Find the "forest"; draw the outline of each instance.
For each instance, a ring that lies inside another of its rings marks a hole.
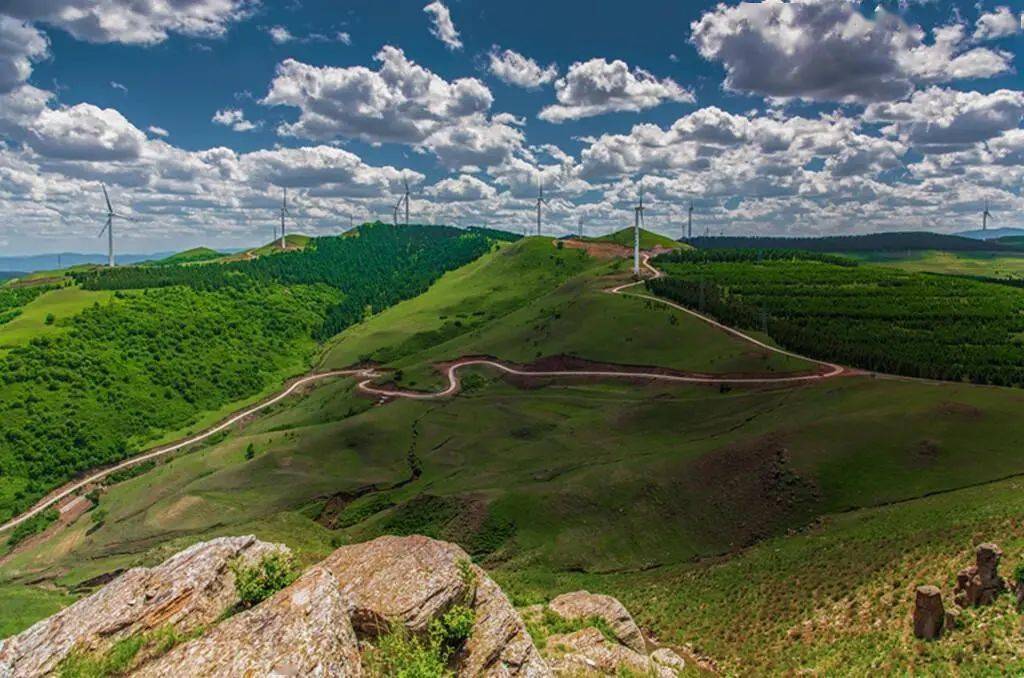
[[[1024,250],[1018,243],[980,240],[959,236],[927,232],[888,232],[872,234],[843,236],[809,237],[698,237],[686,241],[700,249],[720,249],[733,248],[756,249],[795,249],[820,252],[851,252],[929,250],[963,251],[1016,252]]]
[[[710,255],[706,263],[675,263],[667,255],[654,260],[669,275],[647,282],[648,290],[731,325],[762,330],[786,348],[807,355],[869,370],[919,377],[1000,385],[1024,386],[1024,289],[952,276],[906,272],[882,267],[838,265],[808,258],[752,261],[735,252],[732,260],[718,261]]]
[[[0,520],[5,520],[29,507],[49,490],[86,470],[129,457],[161,433],[192,424],[199,415],[259,393],[285,377],[305,369],[319,341],[370,313],[421,292],[441,274],[475,259],[494,245],[489,234],[437,227],[407,228],[373,224],[341,237],[317,238],[311,248],[227,265],[104,268],[76,276],[88,288],[117,290],[111,303],[96,304],[69,320],[67,333],[54,337],[39,337],[0,358]]]

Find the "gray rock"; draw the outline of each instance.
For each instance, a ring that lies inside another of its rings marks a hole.
[[[0,677],[40,676],[49,673],[76,647],[86,651],[101,650],[120,639],[169,625],[182,632],[188,632],[212,622],[227,609],[238,602],[229,565],[236,558],[254,562],[265,554],[285,547],[258,541],[253,535],[216,539],[194,545],[153,568],[132,568],[98,591],[13,637],[0,642]]]
[[[917,588],[913,618],[914,635],[919,638],[931,640],[936,639],[941,635],[945,619],[944,608],[940,591],[937,587],[930,585],[922,585]]]
[[[646,654],[646,644],[641,631],[626,608],[616,599],[610,596],[590,593],[586,591],[578,591],[558,596],[549,603],[549,608],[564,619],[584,619],[595,617],[603,619],[610,627],[621,644],[641,654]]]

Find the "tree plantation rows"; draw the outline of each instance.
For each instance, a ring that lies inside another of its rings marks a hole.
[[[0,521],[27,509],[48,491],[83,471],[131,456],[161,433],[190,425],[202,414],[258,394],[288,374],[304,369],[319,339],[325,338],[360,320],[368,310],[378,310],[424,291],[437,277],[482,255],[494,244],[490,233],[442,227],[395,227],[377,223],[366,225],[344,236],[314,239],[308,249],[234,263],[102,269],[76,275],[83,287],[117,291],[113,302],[93,306],[69,320],[67,333],[54,337],[38,337],[0,358]],[[2,289],[0,299],[25,297],[23,291]]]
[[[708,263],[674,263],[667,256],[656,260],[668,277],[647,281],[650,291],[706,313],[730,325],[764,330],[784,347],[806,355],[871,370],[920,377],[1001,385],[1024,386],[1024,290],[957,277],[905,272],[873,266],[842,266],[804,259],[750,261],[744,253],[736,253],[731,262],[709,258]]]

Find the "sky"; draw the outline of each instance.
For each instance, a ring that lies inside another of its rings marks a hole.
[[[977,228],[987,200],[995,226],[1024,227],[1024,79],[1021,75],[1024,0],[961,2],[934,0],[762,0],[757,2],[579,1],[396,0],[0,0],[0,255],[103,250],[103,182],[116,209],[134,220],[114,223],[118,252],[154,252],[198,247],[246,247],[272,239],[284,188],[290,200],[289,231],[325,236],[369,220],[391,221],[405,179],[411,187],[411,221],[536,231],[537,183],[545,185],[544,232],[600,234],[629,225],[642,186],[649,229],[680,237],[692,201],[694,235],[820,235],[902,230],[953,232]]]

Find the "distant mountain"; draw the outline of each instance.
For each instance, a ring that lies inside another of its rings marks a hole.
[[[1024,236],[1024,228],[1003,227],[984,230],[979,229],[957,233],[956,235],[963,237],[979,240],[990,240],[1007,237],[1018,236]]]
[[[16,271],[0,271],[0,282],[10,279],[19,277],[25,274],[24,272]]]
[[[107,262],[107,255],[101,253],[87,254],[67,252],[61,253],[0,257],[0,271],[9,271],[32,272],[44,270],[50,270],[86,264],[101,264]],[[125,264],[137,263],[143,261],[161,259],[174,254],[173,252],[162,252],[150,254],[120,254],[116,256],[117,262]]]
[[[699,248],[749,248],[772,249],[797,249],[822,252],[856,252],[879,251],[933,250],[956,251],[1018,251],[1022,248],[1012,244],[988,239],[982,240],[956,235],[950,235],[927,232],[889,232],[885,233],[846,236],[804,237],[707,237],[695,238],[689,242]]]

